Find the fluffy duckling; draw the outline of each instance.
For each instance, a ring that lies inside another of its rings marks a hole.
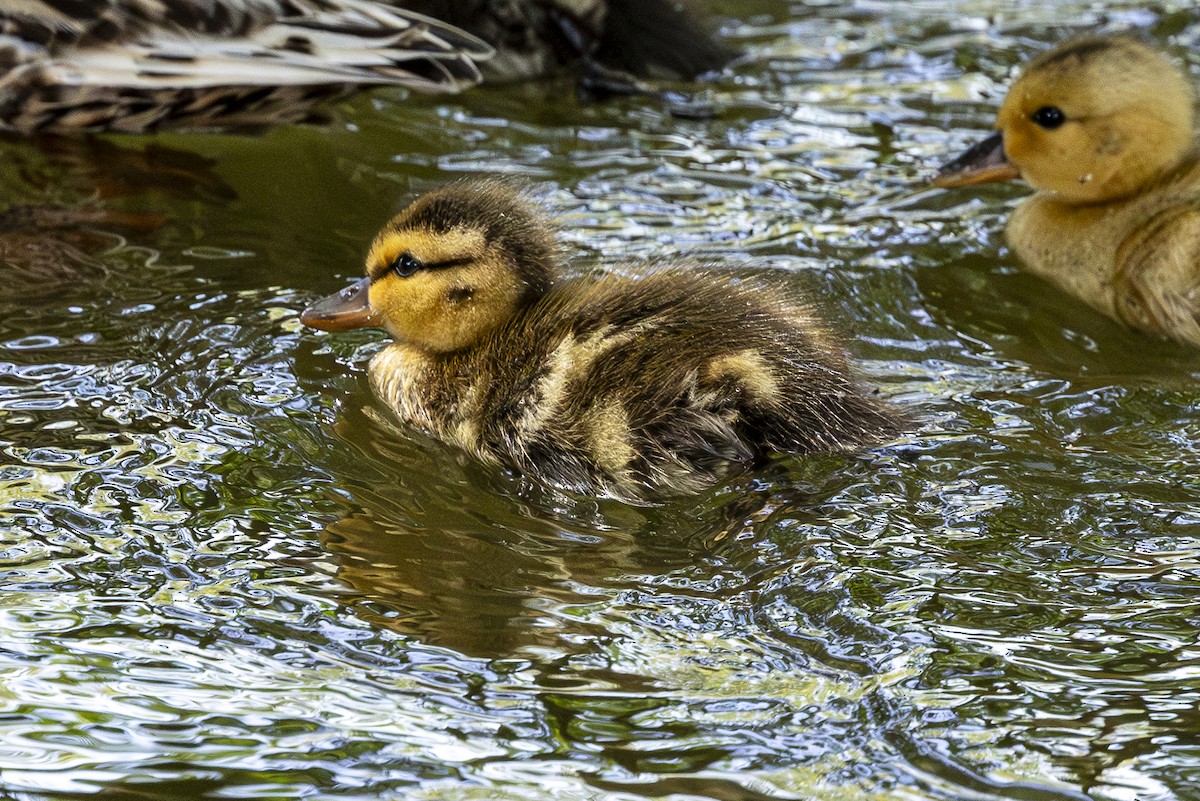
[[[631,498],[658,497],[697,490],[722,478],[736,465],[753,464],[772,452],[806,453],[847,450],[882,440],[899,432],[898,415],[861,391],[850,376],[844,355],[808,305],[779,297],[779,291],[733,275],[689,266],[657,266],[637,276],[560,280],[555,233],[521,192],[497,182],[455,183],[422,196],[380,230],[369,251],[365,279],[305,309],[300,321],[328,332],[371,325],[385,328],[396,340],[373,358],[368,369],[374,390],[400,418],[491,463],[507,464],[561,486]]]
[[[1018,206],[1007,226],[1007,240],[1028,269],[1104,313],[1146,334],[1200,347],[1200,149],[1197,138],[1195,98],[1189,78],[1159,50],[1126,35],[1082,38],[1064,44],[1034,59],[1009,91],[998,113],[997,133],[945,166],[933,182],[943,188],[1023,177],[1037,192]]]
[[[400,85],[431,92],[455,91],[477,84],[482,78],[476,62],[492,57],[493,49],[476,37],[447,24],[381,0],[97,0],[93,2],[63,2],[59,0],[20,0],[0,4],[0,126],[20,132],[97,130],[139,132],[165,127],[253,127],[307,119],[314,102],[359,86]]]

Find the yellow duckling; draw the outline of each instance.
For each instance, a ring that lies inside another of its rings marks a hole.
[[[933,182],[942,188],[1022,177],[1038,191],[1017,207],[1006,228],[1008,241],[1027,269],[1107,314],[1144,333],[1200,347],[1200,149],[1197,142],[1195,95],[1187,76],[1160,51],[1128,36],[1103,36],[1072,40],[1034,59],[1009,91],[998,113],[997,133],[945,166]]]
[[[635,277],[609,276],[594,280],[560,280],[555,233],[522,193],[498,182],[455,183],[422,196],[380,230],[369,251],[365,279],[305,309],[300,320],[308,326],[331,331],[368,326],[383,326],[396,340],[373,358],[368,369],[374,390],[400,418],[491,463],[507,464],[561,486],[630,498],[655,497],[697,490],[772,452],[808,453],[851,449],[884,439],[899,432],[899,416],[861,391],[849,375],[845,356],[808,305],[781,298],[776,290],[733,275],[693,267],[657,266]]]

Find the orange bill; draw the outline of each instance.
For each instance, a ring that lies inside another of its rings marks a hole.
[[[381,325],[369,303],[370,278],[364,278],[339,292],[321,299],[304,309],[300,316],[300,321],[305,325],[324,331],[343,331],[358,328]]]
[[[948,188],[1011,180],[1021,177],[1017,167],[1008,161],[1004,148],[1002,134],[998,131],[987,138],[968,149],[957,158],[943,166],[932,180],[933,185],[940,188]]]

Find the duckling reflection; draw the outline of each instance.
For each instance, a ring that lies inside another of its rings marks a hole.
[[[560,281],[556,241],[546,221],[522,194],[498,182],[463,183],[425,194],[383,228],[371,247],[363,281],[304,310],[302,323],[332,331],[365,326],[384,326],[396,340],[372,359],[369,372],[377,394],[400,419],[493,464],[506,464],[560,486],[632,499],[654,498],[697,491],[773,454],[848,451],[881,441],[899,431],[898,415],[856,386],[842,352],[813,310],[774,287],[695,266],[658,265],[635,277],[608,276],[595,280]]]
[[[1125,325],[1152,336],[1200,347],[1200,162],[1194,92],[1188,77],[1159,50],[1128,36],[1087,37],[1066,43],[1032,60],[1008,93],[997,116],[997,133],[944,167],[934,183],[947,188],[1021,177],[1036,189],[1035,194],[1020,204],[1007,225],[1007,239],[1026,269]]]
[[[730,549],[753,548],[762,520],[776,510],[812,505],[810,497],[793,490],[785,479],[755,493],[746,481],[660,507],[633,506],[612,500],[580,497],[477,463],[450,447],[421,436],[397,437],[396,424],[373,413],[365,398],[353,398],[336,430],[356,455],[335,471],[348,497],[346,514],[321,532],[321,541],[336,563],[338,579],[352,588],[355,613],[375,623],[423,642],[473,656],[497,658],[531,652],[578,653],[594,650],[597,639],[613,636],[603,615],[587,608],[625,590],[655,585],[660,577],[683,569],[699,583],[729,571]]]
[[[92,207],[60,207],[25,205],[11,207],[0,212],[0,274],[5,282],[5,297],[26,299],[37,296],[62,294],[65,286],[71,288],[101,280],[108,275],[108,267],[94,255],[119,242],[120,236],[100,230],[95,226],[145,232],[156,229],[166,222],[160,215]]]
[[[565,561],[580,546],[545,526],[534,532],[509,531],[464,519],[439,519],[436,526],[411,520],[413,510],[400,508],[382,492],[371,498],[368,505],[327,526],[321,540],[337,562],[337,576],[367,603],[356,604],[358,614],[396,632],[419,638],[422,642],[474,656],[499,659],[532,648],[561,649],[570,637],[601,634],[588,624],[564,620],[558,609],[597,600],[579,591]],[[610,552],[620,545],[606,542],[603,549]]]

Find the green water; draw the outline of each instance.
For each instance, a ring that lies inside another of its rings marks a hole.
[[[258,137],[185,135],[108,140],[129,152],[153,143],[191,156],[155,154],[159,180],[130,185],[135,156],[82,160],[20,140],[1,143],[0,177],[10,202],[100,204],[164,217],[158,229],[95,235],[64,252],[61,272],[12,276],[0,301],[0,781],[3,797],[471,799],[702,799],[1144,801],[1200,800],[1200,356],[1137,337],[1020,273],[998,234],[1020,187],[942,194],[920,188],[928,169],[985,132],[1014,65],[1074,30],[1144,26],[1200,73],[1200,12],[1189,2],[938,2],[774,3],[710,3],[744,57],[712,90],[721,114],[711,121],[673,120],[655,100],[578,104],[569,84],[484,89],[447,100],[382,91],[329,108],[330,127],[280,130]],[[503,173],[529,181],[561,223],[575,273],[622,268],[650,256],[688,251],[783,275],[816,295],[842,330],[867,380],[919,419],[911,436],[856,458],[786,459],[704,495],[649,509],[567,495],[474,462],[391,422],[366,388],[361,367],[382,341],[379,331],[327,336],[300,327],[298,310],[358,274],[369,237],[405,197],[457,176]]]

